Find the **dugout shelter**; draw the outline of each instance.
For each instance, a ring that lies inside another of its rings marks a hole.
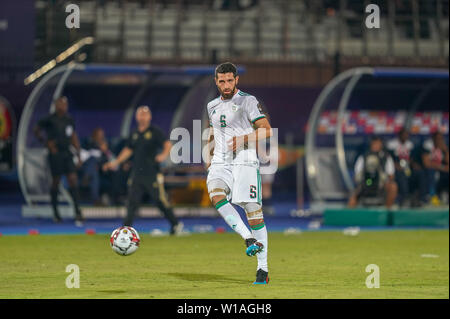
[[[183,127],[192,133],[194,119],[202,119],[202,128],[206,128],[208,124],[205,104],[218,95],[213,79],[215,66],[183,66],[175,67],[144,65],[119,65],[83,64],[71,62],[54,68],[44,76],[35,86],[26,102],[18,127],[17,148],[18,175],[21,189],[27,205],[31,207],[36,205],[49,203],[50,174],[46,158],[48,150],[33,137],[33,128],[41,118],[54,111],[53,101],[61,95],[67,96],[69,101],[69,112],[74,118],[77,132],[81,139],[87,138],[94,128],[99,126],[103,128],[107,136],[111,136],[124,140],[135,126],[134,111],[140,105],[150,105],[155,123],[166,131],[168,138],[173,127]],[[61,183],[60,190],[60,201],[71,204],[70,197]],[[244,73],[245,69],[239,66],[238,73]]]

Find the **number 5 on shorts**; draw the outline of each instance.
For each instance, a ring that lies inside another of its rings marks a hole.
[[[250,185],[250,198],[257,198],[257,187],[254,185]]]

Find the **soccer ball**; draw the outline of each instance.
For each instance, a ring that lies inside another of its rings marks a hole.
[[[110,243],[111,247],[116,253],[120,255],[125,256],[132,254],[139,248],[140,242],[140,238],[138,232],[132,227],[128,226],[124,226],[114,230],[111,235],[110,239]]]

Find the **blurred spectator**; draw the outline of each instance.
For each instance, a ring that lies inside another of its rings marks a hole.
[[[431,138],[427,140],[419,147],[415,149],[412,160],[413,176],[413,180],[418,186],[418,195],[412,198],[416,199],[413,206],[421,206],[425,204],[430,200],[435,204],[440,204],[439,196],[445,197],[444,201],[448,201],[448,197],[449,183],[448,185],[449,159],[448,148],[442,134],[438,132],[433,134]]]
[[[348,202],[348,207],[355,207],[359,201],[364,201],[366,204],[366,199],[375,199],[385,196],[385,206],[390,209],[395,202],[397,195],[398,189],[394,179],[395,173],[395,167],[393,159],[388,153],[384,151],[383,142],[380,137],[372,137],[370,143],[369,151],[364,154],[359,156],[355,164],[355,177],[356,187]]]
[[[427,166],[424,164],[429,162],[428,157],[428,151],[424,151],[423,144],[414,148],[412,155],[411,162],[412,172],[411,185],[414,190],[411,205],[414,207],[419,207],[424,205],[428,202],[429,192],[429,185],[427,176],[428,170]]]
[[[104,138],[104,133],[102,129],[96,128],[87,142],[82,149],[80,153],[81,160],[82,164],[79,172],[79,176],[81,181],[81,186],[89,189],[91,199],[97,206],[100,202],[99,195],[100,187],[99,170],[98,161],[101,155],[101,152],[98,146],[98,141]]]
[[[93,131],[90,137],[81,153],[82,163],[83,163],[80,172],[80,177],[82,181],[82,185],[89,188],[91,199],[94,203],[94,205],[109,205],[112,200],[115,204],[118,195],[120,186],[116,176],[119,173],[114,171],[104,172],[100,169],[103,164],[115,158],[114,153],[109,149],[109,145],[105,137],[104,129],[97,127]]]
[[[115,171],[108,171],[106,172],[100,169],[99,173],[100,177],[100,192],[102,195],[102,204],[112,204],[116,205],[120,204],[120,188],[126,186],[126,179],[128,176],[125,178],[122,178],[124,167],[128,163],[125,163]],[[101,156],[99,159],[99,169],[106,163],[115,159],[116,155],[110,150],[108,142],[106,140],[99,142],[99,148],[101,152]]]
[[[448,197],[449,185],[449,157],[448,146],[447,146],[443,135],[439,131],[432,134],[431,138],[424,142],[420,154],[422,167],[425,171],[426,178],[427,192],[433,204],[439,204],[439,198],[446,194],[445,196]]]
[[[414,145],[410,139],[409,141],[409,132],[405,129],[401,129],[399,132],[397,137],[388,141],[386,148],[390,153],[394,161],[395,167],[395,180],[398,186],[399,197],[398,199],[401,207],[404,205],[410,194],[410,179],[412,175],[411,167],[410,162],[411,158],[411,154],[414,148]]]

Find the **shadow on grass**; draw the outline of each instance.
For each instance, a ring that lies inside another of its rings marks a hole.
[[[96,292],[100,293],[104,293],[119,294],[124,293],[127,291],[123,290],[100,290]]]
[[[247,280],[240,280],[232,278],[227,277],[222,275],[212,274],[189,273],[188,273],[167,273],[167,275],[188,281],[215,282],[223,282],[244,284],[248,284],[250,282]]]

